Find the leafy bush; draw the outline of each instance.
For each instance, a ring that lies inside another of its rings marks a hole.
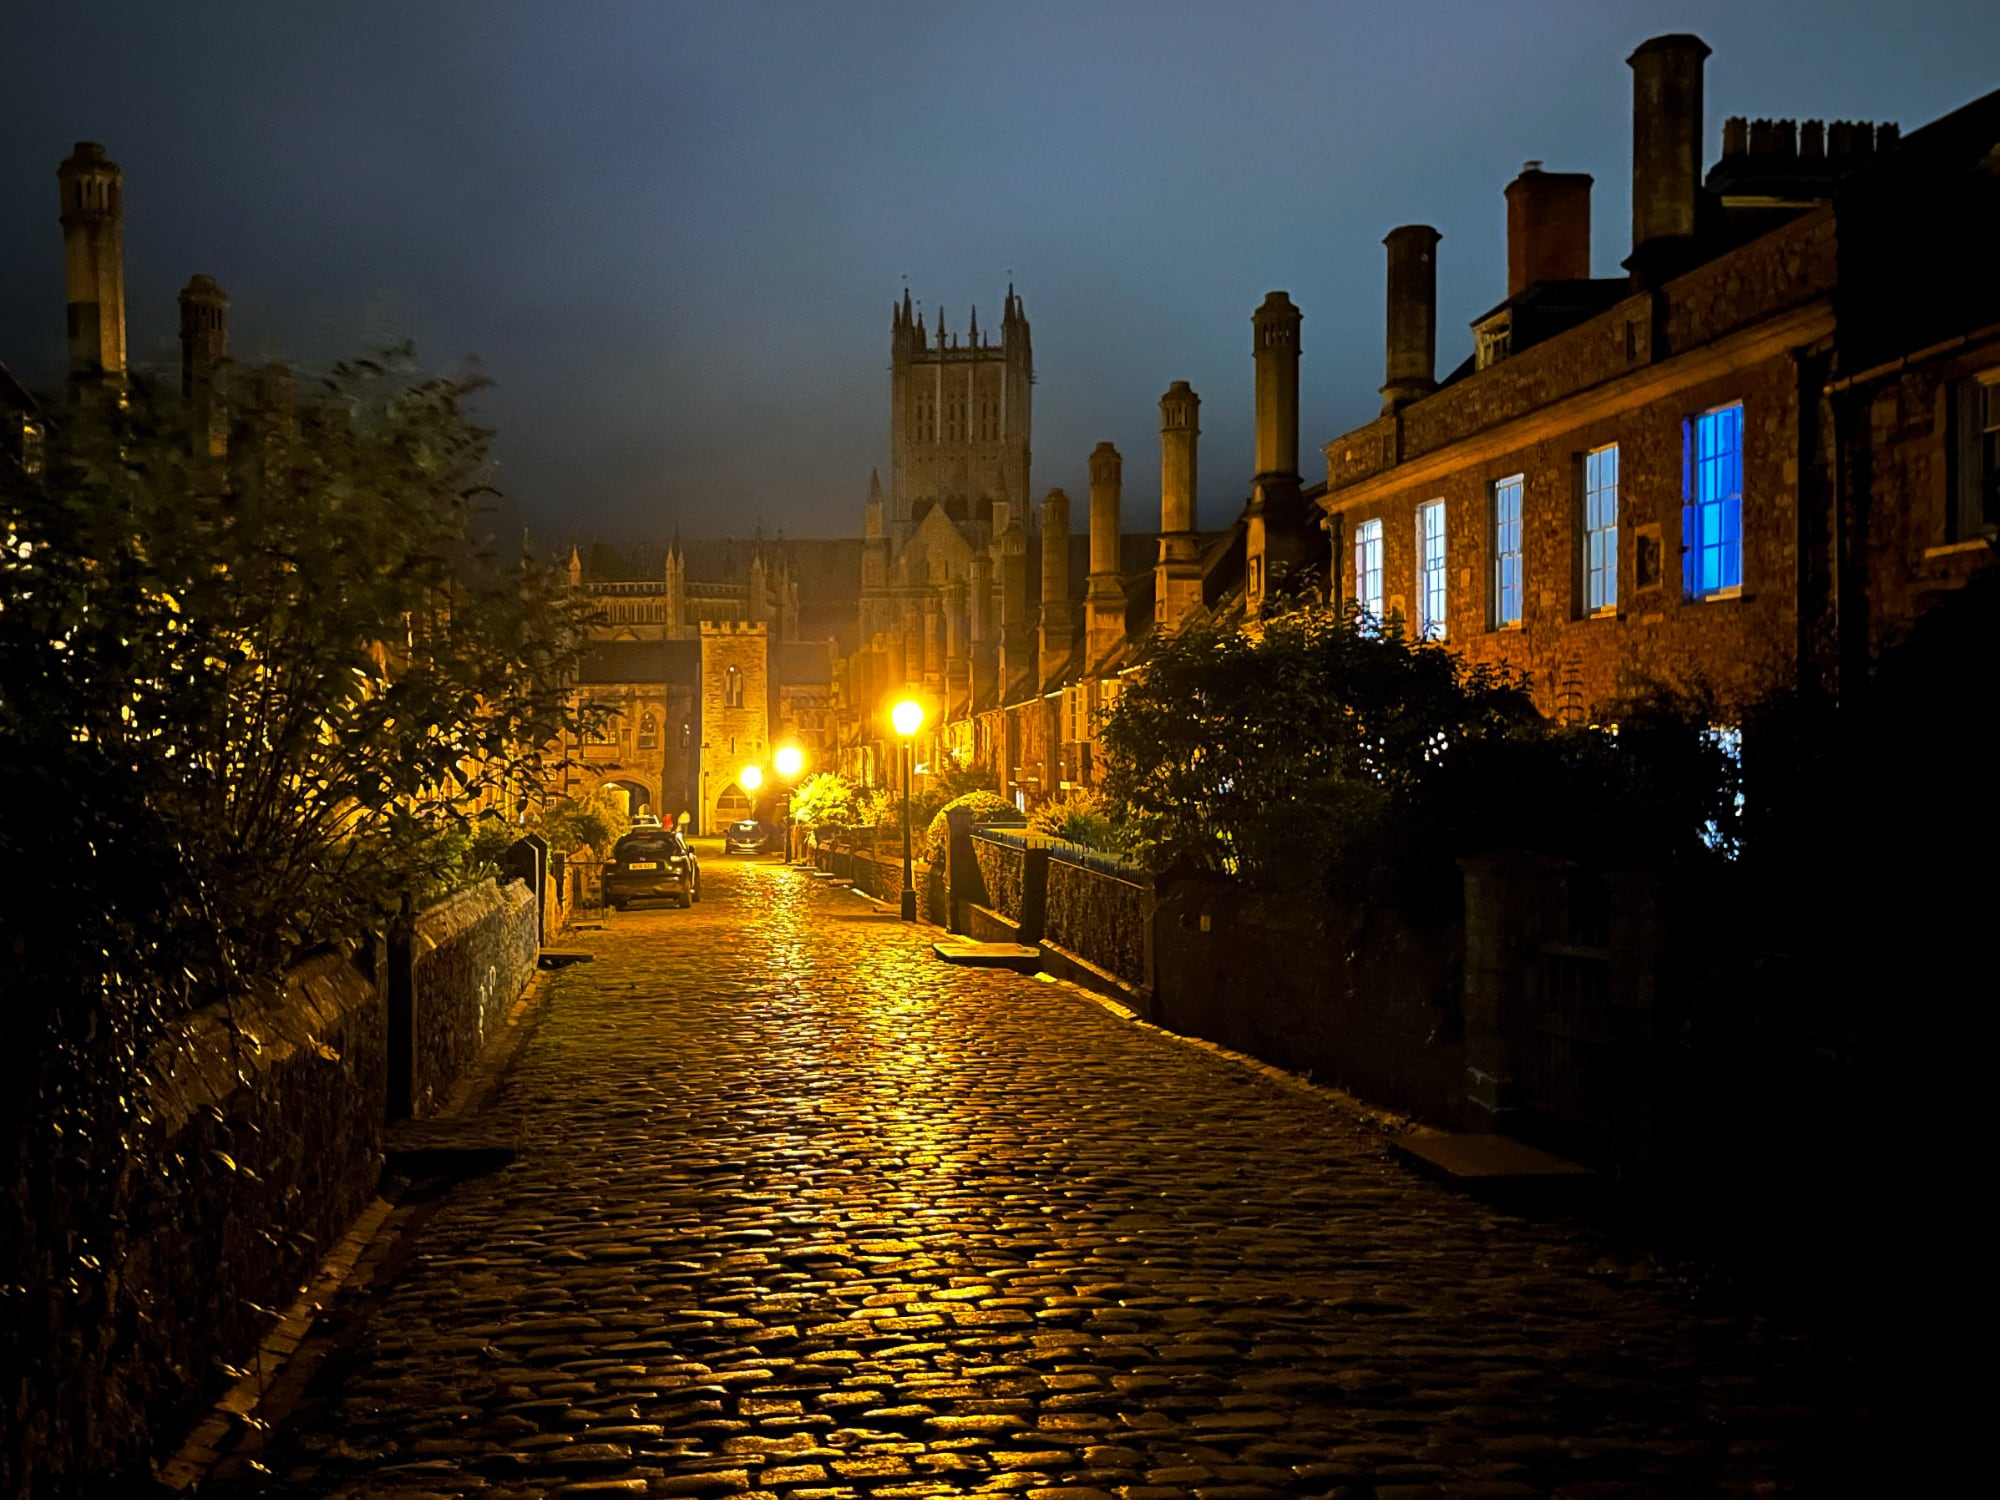
[[[1018,809],[996,792],[985,790],[973,790],[960,795],[939,808],[928,825],[925,844],[926,856],[933,865],[942,863],[946,857],[949,843],[949,829],[946,815],[949,810],[962,807],[971,811],[975,825],[998,823],[1018,823],[1022,821]]]
[[[169,1202],[183,1162],[122,1160],[147,1049],[172,1019],[206,1002],[273,987],[302,951],[361,940],[409,895],[433,892],[465,867],[468,817],[493,794],[508,803],[540,796],[563,745],[585,732],[572,696],[588,609],[543,562],[493,555],[479,537],[491,469],[487,438],[463,410],[477,382],[427,376],[404,356],[343,366],[310,383],[274,370],[219,372],[216,399],[230,438],[224,455],[194,450],[192,414],[172,393],[135,379],[116,401],[98,390],[65,407],[36,473],[0,457],[0,865],[20,873],[0,911],[8,1003],[0,1018],[0,1154],[16,1165],[14,1211],[0,1217],[0,1264],[30,1287],[72,1287],[71,1307],[112,1303],[125,1228],[102,1217],[108,1172],[155,1172]],[[0,1370],[30,1367],[49,1327],[0,1329]],[[29,1297],[41,1319],[57,1302]]]
[[[1036,832],[1051,838],[1108,854],[1118,854],[1124,852],[1124,841],[1115,819],[1115,809],[1106,798],[1094,791],[1077,789],[1036,809],[1029,819],[1029,826]]]
[[[1350,611],[1311,605],[1269,623],[1258,637],[1207,626],[1162,642],[1104,724],[1108,792],[1120,824],[1148,864],[1228,872],[1267,890],[1389,899],[1411,907],[1436,907],[1455,900],[1457,857],[1484,849],[1513,848],[1609,862],[1699,859],[1729,837],[1735,815],[1734,764],[1711,732],[1712,713],[1697,701],[1639,694],[1622,708],[1616,731],[1552,728],[1532,710],[1521,675],[1469,663],[1440,643],[1411,640],[1397,625],[1363,629]]]
[[[791,815],[798,824],[816,832],[820,829],[854,824],[860,815],[861,797],[852,782],[835,772],[821,772],[808,777],[791,798]]]
[[[613,787],[600,787],[581,798],[561,798],[545,806],[535,824],[536,829],[548,842],[554,855],[564,856],[586,847],[608,857],[612,847],[631,827],[625,795]]]

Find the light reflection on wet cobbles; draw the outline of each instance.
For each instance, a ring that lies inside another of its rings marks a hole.
[[[1831,1368],[1757,1322],[1694,1308],[1639,1258],[1561,1229],[1496,1213],[1406,1175],[1360,1122],[1043,982],[938,964],[918,932],[872,918],[864,902],[773,864],[711,861],[701,907],[622,914],[581,939],[597,960],[547,976],[547,1010],[494,1111],[522,1140],[518,1162],[460,1187],[425,1221],[333,1394],[300,1409],[272,1455],[290,1493],[348,1496],[779,1495],[795,1500],[1058,1489],[1065,1500],[1275,1500],[1281,1496],[1461,1497],[1746,1494],[1790,1489],[1847,1415],[1815,1400]]]

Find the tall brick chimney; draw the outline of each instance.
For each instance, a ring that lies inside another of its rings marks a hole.
[[[1155,624],[1161,631],[1174,632],[1202,601],[1199,544],[1195,529],[1200,398],[1186,381],[1175,381],[1160,399],[1161,437],[1161,534],[1155,572]]]
[[[1588,174],[1544,172],[1539,162],[1530,161],[1506,188],[1508,244],[1508,298],[1514,298],[1537,282],[1587,279],[1590,274],[1591,178]]]
[[[59,165],[60,221],[64,234],[69,371],[72,378],[99,378],[122,384],[127,368],[122,252],[122,173],[97,142],[76,142],[72,154]]]
[[[1001,634],[1000,645],[999,690],[1004,702],[1024,680],[1035,678],[1034,614],[1029,601],[1027,571],[1027,538],[1023,517],[1012,515],[998,540],[1000,581]]]
[[[1044,498],[1042,515],[1041,602],[1039,625],[1039,676],[1042,686],[1053,680],[1066,662],[1073,646],[1073,620],[1069,596],[1070,500],[1062,488],[1051,489]]]
[[[1122,458],[1114,445],[1102,441],[1090,455],[1090,568],[1086,598],[1086,638],[1089,663],[1096,663],[1120,646],[1124,635],[1125,599],[1119,576],[1120,552],[1120,514],[1122,499]]]
[[[1642,43],[1627,60],[1633,72],[1632,252],[1625,264],[1637,286],[1656,285],[1688,264],[1693,254],[1702,166],[1703,64],[1711,49],[1692,34],[1668,34]]]
[[[178,296],[182,351],[182,393],[188,402],[194,452],[212,457],[220,457],[226,449],[226,430],[214,396],[214,371],[227,352],[227,299],[212,277],[196,274]]]
[[[1436,247],[1442,236],[1428,225],[1405,225],[1392,230],[1383,241],[1388,250],[1385,378],[1382,412],[1385,416],[1435,390],[1436,300]]]

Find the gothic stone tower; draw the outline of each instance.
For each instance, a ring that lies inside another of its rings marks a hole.
[[[997,344],[983,340],[974,309],[965,345],[947,332],[942,309],[937,314],[935,334],[928,333],[923,315],[913,314],[908,292],[892,315],[892,470],[887,527],[890,543],[898,550],[915,525],[934,507],[940,507],[955,521],[977,527],[980,541],[1004,531],[1010,517],[1027,515],[1031,438],[1032,357],[1029,325],[1020,300],[1009,285]]]

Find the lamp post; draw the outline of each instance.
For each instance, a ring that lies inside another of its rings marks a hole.
[[[923,722],[924,712],[922,704],[912,699],[905,699],[895,705],[892,711],[892,720],[895,731],[902,741],[903,763],[903,873],[901,897],[901,918],[906,921],[915,921],[917,908],[913,874],[910,811],[910,792],[913,739]]]
[[[796,782],[803,769],[804,757],[802,750],[795,744],[788,743],[780,747],[774,755],[774,767],[785,786],[785,857],[788,864],[797,858],[791,803],[791,796]]]

